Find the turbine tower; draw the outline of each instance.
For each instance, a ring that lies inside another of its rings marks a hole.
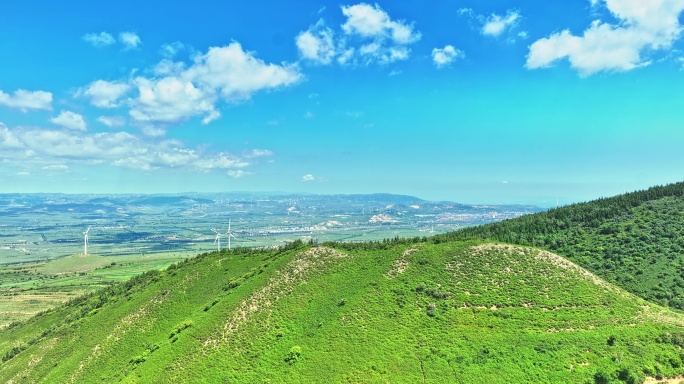
[[[84,238],[84,256],[87,256],[87,251],[89,232],[92,226],[89,226],[87,230],[83,232]]]
[[[220,253],[221,248],[220,247],[220,239],[221,235],[216,228],[212,228],[211,230],[215,233],[216,233],[216,235],[214,243],[217,244],[217,249]]]
[[[228,241],[228,249],[230,252],[231,248],[231,237],[236,238],[231,232],[231,221],[229,218],[228,228],[228,232],[227,230],[226,234]]]

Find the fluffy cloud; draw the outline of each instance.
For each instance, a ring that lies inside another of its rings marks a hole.
[[[101,32],[99,33],[90,33],[83,36],[82,35],[82,39],[90,44],[95,47],[102,47],[106,46],[113,45],[116,41],[112,35],[106,32]]]
[[[597,0],[592,3],[595,7],[603,4],[618,21],[617,25],[596,20],[579,36],[575,36],[567,29],[536,41],[530,46],[526,64],[527,69],[548,67],[558,60],[567,58],[572,68],[584,76],[601,71],[626,71],[651,64],[651,60],[642,56],[645,52],[669,49],[675,41],[679,38],[682,28],[679,22],[679,15],[684,9],[684,0],[664,0],[648,2],[632,0]]]
[[[451,45],[447,45],[443,48],[434,48],[432,52],[432,56],[434,64],[439,68],[443,67],[448,65],[457,59],[463,56],[463,52],[455,48]]]
[[[155,140],[147,139],[125,132],[86,134],[62,130],[51,130],[36,128],[17,128],[12,130],[0,123],[0,161],[9,164],[23,165],[30,164],[54,171],[66,171],[70,164],[103,164],[144,170],[165,169],[183,169],[203,172],[240,170],[252,164],[246,158],[225,152],[211,152],[184,147],[182,142],[175,140]],[[267,150],[253,150],[257,153],[271,152]],[[244,176],[247,172],[233,174]]]
[[[514,10],[510,10],[504,15],[499,15],[493,14],[487,19],[482,28],[482,33],[485,35],[497,37],[507,30],[516,25],[516,24],[520,18],[520,13]]]
[[[306,31],[301,32],[295,39],[301,57],[316,63],[323,64],[330,64],[336,54],[336,49],[334,39],[334,33],[330,28],[324,27],[322,21]]]
[[[394,21],[390,19],[389,15],[380,8],[377,4],[373,6],[363,3],[351,6],[342,6],[342,14],[348,18],[342,26],[343,31],[347,34],[351,35],[355,34],[369,38],[387,38],[393,42],[399,44],[408,44],[418,41],[421,37],[420,32],[414,31],[412,25],[409,25],[402,21]]]
[[[128,92],[132,88],[129,84],[122,82],[112,82],[101,80],[96,80],[84,88],[79,89],[76,93],[76,96],[83,96],[88,98],[93,106],[104,108],[113,108],[118,107],[117,101]]]
[[[308,182],[316,180],[316,177],[314,175],[310,174],[304,174],[306,175],[302,176],[301,181],[306,182]]]
[[[139,93],[138,97],[131,101],[132,107],[129,114],[135,121],[153,124],[157,123],[170,124],[179,122],[193,116],[203,115],[203,123],[208,123],[221,115],[214,105],[217,96],[212,92],[197,87],[190,81],[177,77],[170,76],[158,79],[136,78],[134,82]]]
[[[223,98],[230,101],[249,99],[253,93],[263,89],[273,89],[298,82],[302,76],[295,65],[287,65],[267,64],[262,60],[258,59],[250,52],[245,52],[239,43],[234,42],[227,46],[210,48],[207,54],[195,57],[195,62],[183,75],[187,78],[203,86],[218,91]]]
[[[285,64],[268,64],[255,57],[253,53],[244,51],[239,43],[234,42],[227,46],[210,48],[206,54],[196,56],[191,66],[165,60],[164,70],[156,72],[163,75],[156,78],[137,77],[132,81],[138,92],[137,98],[128,100],[131,106],[130,115],[137,122],[151,124],[171,124],[180,122],[194,116],[202,116],[202,121],[205,125],[221,116],[215,105],[218,100],[237,102],[249,99],[256,92],[266,89],[275,89],[293,84],[299,81],[302,76],[296,66]]]
[[[19,89],[14,92],[13,95],[7,94],[0,90],[0,104],[11,108],[15,108],[25,112],[31,109],[41,109],[48,110],[52,109],[52,95],[50,92],[40,91],[30,91]]]
[[[71,111],[66,111],[62,110],[58,116],[50,119],[51,122],[65,128],[82,131],[84,131],[87,129],[85,121],[82,115],[75,113]]]
[[[300,55],[304,59],[320,64],[330,64],[335,58],[339,64],[355,64],[360,62],[367,65],[373,63],[386,64],[407,59],[410,54],[409,45],[418,41],[421,37],[420,32],[415,30],[412,24],[401,21],[392,20],[388,14],[377,5],[373,6],[365,3],[341,7],[341,11],[346,20],[341,26],[340,36],[336,37],[335,32],[329,28],[321,21],[297,35],[295,39]]]
[[[128,32],[121,32],[119,35],[119,41],[123,44],[126,49],[133,49],[137,47],[141,44],[142,44],[141,40],[137,34],[136,33],[127,31]]]

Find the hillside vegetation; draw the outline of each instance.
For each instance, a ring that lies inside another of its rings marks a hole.
[[[480,242],[403,244],[399,241],[355,247],[342,244],[316,248],[296,242],[284,249],[268,251],[239,250],[206,254],[161,271],[152,271],[0,331],[0,381],[10,383],[169,382],[396,382],[425,383],[596,382],[640,382],[647,376],[674,376],[684,373],[684,320],[680,315],[641,300],[552,253],[532,248]]]
[[[684,183],[677,183],[586,203],[576,204],[501,222],[472,228],[437,236],[435,241],[451,241],[475,239],[486,239],[543,248],[557,253],[590,270],[605,279],[647,300],[684,310]]]

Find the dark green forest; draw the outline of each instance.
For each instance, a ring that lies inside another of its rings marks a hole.
[[[442,242],[477,239],[494,240],[509,243],[539,247],[555,252],[631,292],[656,303],[684,310],[684,223],[684,183],[680,182],[584,203],[575,204],[483,226],[469,228],[436,236],[431,241]]]

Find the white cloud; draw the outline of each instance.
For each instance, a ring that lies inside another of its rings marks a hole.
[[[269,157],[274,155],[273,151],[265,149],[251,149],[253,150],[246,151],[243,153],[243,157],[249,159],[254,158],[265,157]]]
[[[596,0],[591,5],[598,6],[601,2],[618,21],[617,25],[596,20],[579,36],[575,36],[567,29],[536,41],[530,46],[526,64],[527,69],[532,69],[548,67],[558,60],[567,58],[571,67],[584,76],[603,71],[627,71],[648,65],[653,61],[642,55],[656,51],[668,49],[679,38],[682,28],[679,22],[679,15],[684,9],[684,0],[663,0],[647,2],[632,0]]]
[[[193,64],[187,67],[166,60],[164,66],[163,76],[154,78],[137,77],[132,81],[138,92],[138,97],[128,100],[131,107],[129,114],[137,122],[149,124],[171,124],[178,123],[194,116],[202,116],[202,123],[206,124],[221,116],[215,105],[220,100],[235,102],[249,99],[255,93],[261,90],[274,89],[291,85],[299,81],[302,76],[297,67],[289,64],[268,64],[255,57],[253,53],[244,51],[239,43],[233,42],[227,46],[210,48],[206,54],[195,56]]]
[[[126,49],[133,49],[137,47],[142,44],[140,37],[134,32],[127,31],[119,33],[119,41],[123,44]]]
[[[295,39],[300,55],[304,59],[319,64],[330,64],[335,60],[342,65],[351,65],[362,63],[367,65],[375,63],[385,64],[408,59],[410,52],[409,45],[418,41],[421,37],[420,32],[414,29],[413,25],[402,20],[392,20],[389,15],[376,4],[375,6],[364,3],[341,7],[342,14],[346,17],[338,38],[333,30],[325,26],[322,20],[311,26],[308,30],[300,32]]]
[[[309,111],[306,111],[303,116],[304,116],[305,119],[313,119],[315,116],[316,115]]]
[[[299,81],[302,76],[295,65],[287,65],[267,64],[262,60],[256,58],[253,53],[244,51],[239,43],[234,42],[227,46],[210,48],[207,54],[195,57],[195,62],[184,74],[198,83],[218,91],[223,98],[230,101],[235,100],[249,99],[253,93],[263,89],[273,89],[293,84]]]
[[[242,157],[226,152],[209,152],[205,150],[191,149],[184,146],[182,142],[175,140],[160,140],[141,137],[125,132],[118,132],[87,134],[77,132],[36,128],[20,128],[10,129],[0,123],[0,159],[3,163],[21,166],[32,165],[46,170],[66,171],[71,164],[91,165],[102,164],[145,170],[164,169],[182,169],[202,172],[240,170],[250,165],[248,158]],[[271,151],[256,149],[253,153],[265,155]]]
[[[79,89],[76,93],[76,96],[83,96],[88,98],[93,106],[104,108],[114,108],[119,106],[117,102],[122,97],[131,89],[130,84],[122,82],[111,82],[103,80],[96,80],[84,88]]]
[[[197,87],[190,81],[176,77],[170,76],[157,79],[149,79],[142,77],[135,78],[134,83],[139,93],[137,98],[131,100],[132,107],[129,112],[130,116],[137,122],[170,124],[177,123],[193,116],[202,115],[207,123],[211,120],[220,116],[214,105],[217,99],[214,93]]]
[[[386,12],[381,9],[377,4],[373,6],[363,3],[351,6],[342,6],[342,14],[348,18],[342,26],[343,31],[347,34],[352,35],[356,34],[368,38],[387,38],[398,44],[408,44],[418,41],[421,37],[420,32],[414,31],[413,26],[401,21],[393,21]]]
[[[0,104],[11,108],[15,108],[25,112],[31,109],[37,109],[52,110],[52,95],[50,92],[40,91],[30,91],[19,89],[14,92],[13,95],[8,94],[0,90]]]
[[[314,175],[310,174],[304,174],[306,175],[302,176],[301,181],[306,182],[308,182],[316,180],[316,177]]]
[[[85,121],[82,115],[75,113],[71,111],[62,110],[58,116],[50,119],[51,122],[58,125],[68,129],[84,131],[87,129]]]
[[[373,6],[365,3],[342,7],[342,14],[348,18],[342,26],[343,32],[350,38],[360,38],[363,44],[357,48],[342,49],[338,61],[342,64],[354,63],[354,55],[360,55],[360,60],[366,64],[376,63],[385,64],[407,59],[410,53],[409,45],[421,39],[421,33],[415,30],[412,24],[401,21],[392,20],[388,14],[377,5]],[[344,47],[347,43],[343,41],[340,45]]]
[[[16,175],[21,176],[26,176],[30,175],[30,172],[22,171],[18,171],[20,172],[16,172]]]
[[[434,48],[432,52],[432,56],[434,64],[439,68],[446,66],[464,55],[463,52],[455,48],[451,45],[447,45],[443,48]]]
[[[43,166],[42,169],[45,170],[56,171],[60,171],[64,172],[68,170],[70,168],[67,166],[62,164],[59,164],[55,165],[51,165]]]
[[[89,43],[95,47],[102,47],[111,45],[115,43],[116,41],[112,35],[106,32],[101,32],[99,33],[90,33],[83,36],[82,37],[83,40]]]
[[[486,21],[482,28],[482,33],[485,35],[492,36],[496,37],[500,35],[508,29],[516,25],[516,24],[520,18],[520,13],[515,10],[510,10],[504,15],[500,15],[492,14]]]
[[[336,51],[333,32],[330,28],[324,27],[321,20],[316,25],[312,26],[309,30],[301,32],[295,39],[300,55],[305,59],[321,64],[330,64],[336,54]]]
[[[184,45],[180,42],[176,41],[171,43],[162,45],[159,51],[159,53],[163,56],[167,58],[170,58],[174,56],[180,51],[184,49]]]
[[[230,170],[225,173],[228,175],[228,176],[234,179],[237,179],[251,174],[252,173],[241,170]]]
[[[111,128],[115,128],[124,126],[126,122],[126,121],[125,117],[121,116],[101,116],[97,118],[97,121]]]

